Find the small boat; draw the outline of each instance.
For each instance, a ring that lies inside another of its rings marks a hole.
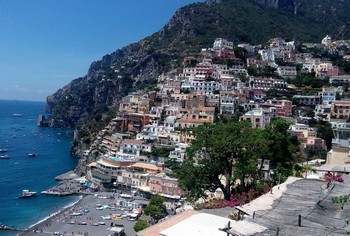
[[[28,157],[35,157],[38,156],[34,153],[30,153],[29,152]]]
[[[1,148],[0,151],[1,152],[7,152],[9,150]]]
[[[22,117],[22,114],[18,113],[13,113],[12,116],[17,117]]]
[[[1,154],[0,159],[9,159],[9,156],[7,155],[2,155]]]
[[[25,198],[34,197],[36,194],[37,193],[32,191],[26,190],[22,190],[22,193],[17,197],[20,198]]]

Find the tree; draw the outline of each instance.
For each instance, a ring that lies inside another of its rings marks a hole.
[[[213,192],[218,188],[222,190],[225,199],[229,200],[232,191],[242,192],[249,189],[253,185],[257,183],[262,177],[263,170],[257,168],[259,159],[262,164],[266,159],[276,166],[277,172],[279,177],[292,176],[294,164],[299,161],[296,154],[299,150],[298,141],[288,134],[287,130],[290,124],[282,119],[276,119],[273,123],[269,125],[264,129],[253,129],[250,123],[245,121],[240,121],[226,123],[208,124],[197,127],[194,131],[196,138],[187,150],[187,159],[184,161],[176,172],[176,176],[179,180],[180,186],[188,189],[190,197],[198,198],[204,195],[204,191],[208,190]]]
[[[149,227],[149,225],[146,220],[139,220],[135,223],[134,227],[133,227],[136,232],[137,232]]]
[[[166,210],[166,208],[164,204],[164,198],[157,194],[152,197],[148,205],[145,207],[144,212],[145,214],[150,216],[154,219],[159,219],[165,214]]]
[[[330,123],[328,122],[322,121],[318,121],[315,126],[317,129],[317,137],[324,139],[326,143],[327,149],[328,150],[330,150],[332,147],[332,140],[334,137],[333,131]]]
[[[246,53],[246,49],[242,47],[236,47],[235,46],[234,51],[236,57],[241,59],[245,59]]]
[[[158,218],[160,217],[162,213],[162,209],[157,206],[149,204],[145,207],[144,212],[145,214],[151,216],[153,218]]]
[[[257,159],[261,152],[256,148],[260,145],[255,144],[260,140],[256,138],[256,130],[252,129],[250,122],[239,122],[208,124],[197,127],[194,131],[196,138],[187,150],[188,159],[184,161],[176,173],[181,186],[188,189],[192,197],[200,197],[206,189],[213,192],[218,188],[221,189],[226,200],[230,199],[231,190],[235,183],[238,174],[241,179],[250,174],[256,169]]]
[[[294,137],[289,135],[287,131],[290,125],[290,123],[280,118],[278,118],[273,122],[265,128],[265,137],[269,142],[268,147],[268,151],[265,159],[269,159],[272,163],[276,165],[277,172],[282,176],[286,177],[292,175],[293,167],[295,162],[299,161],[298,156],[294,155],[299,151],[299,145],[298,141],[294,139]]]

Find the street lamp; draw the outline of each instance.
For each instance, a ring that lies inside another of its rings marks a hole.
[[[113,181],[114,193],[116,193],[116,190],[117,184],[118,183],[114,182]]]

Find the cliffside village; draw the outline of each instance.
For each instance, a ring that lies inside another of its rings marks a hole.
[[[180,162],[186,157],[186,149],[195,137],[192,132],[193,128],[206,123],[213,123],[225,116],[229,119],[239,111],[243,113],[238,119],[250,121],[253,128],[263,128],[277,117],[285,118],[292,122],[289,131],[298,137],[300,143],[303,147],[327,151],[325,141],[317,136],[317,130],[308,126],[309,118],[301,108],[313,109],[315,119],[331,122],[335,135],[331,149],[327,154],[326,160],[315,160],[320,171],[337,171],[350,172],[349,139],[350,126],[345,120],[350,117],[350,100],[340,100],[344,93],[344,86],[350,83],[350,75],[340,75],[339,68],[326,59],[314,58],[311,53],[299,53],[294,42],[287,42],[280,38],[271,39],[266,47],[245,44],[236,45],[225,39],[217,38],[211,48],[202,49],[197,58],[188,57],[183,60],[183,68],[169,72],[159,77],[157,86],[153,91],[132,93],[122,99],[119,108],[119,114],[101,131],[90,149],[85,151],[85,155],[89,157],[96,149],[102,154],[93,162],[88,164],[87,179],[97,184],[107,186],[123,186],[136,189],[146,193],[158,193],[169,199],[179,199],[187,192],[179,187],[177,179],[171,176],[172,171],[164,166],[165,158]],[[268,91],[274,90],[282,94],[291,88],[298,89],[286,82],[297,78],[297,66],[278,66],[276,59],[293,64],[303,65],[299,71],[307,73],[314,72],[316,77],[322,79],[329,78],[329,86],[321,88],[317,95],[298,93],[290,100],[278,98],[267,98]],[[320,43],[303,43],[303,47],[342,55],[344,60],[350,60],[350,55],[344,55],[342,49],[350,47],[349,41],[334,41],[327,35]],[[270,77],[255,77],[248,74],[248,67],[261,69],[268,67],[275,68],[278,76]],[[162,147],[173,148],[168,157],[153,159],[150,154],[156,149]],[[234,51],[235,46],[245,49],[245,60],[237,58]],[[263,163],[267,179],[271,171],[270,163],[267,161]],[[216,64],[215,62],[229,58],[231,64]]]

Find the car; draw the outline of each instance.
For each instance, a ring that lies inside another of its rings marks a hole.
[[[105,216],[99,216],[104,220],[111,220],[112,217],[109,215]]]
[[[81,221],[77,223],[79,224],[77,225],[87,225],[87,222]]]
[[[105,222],[101,221],[99,221],[98,224],[101,225],[105,225]]]

